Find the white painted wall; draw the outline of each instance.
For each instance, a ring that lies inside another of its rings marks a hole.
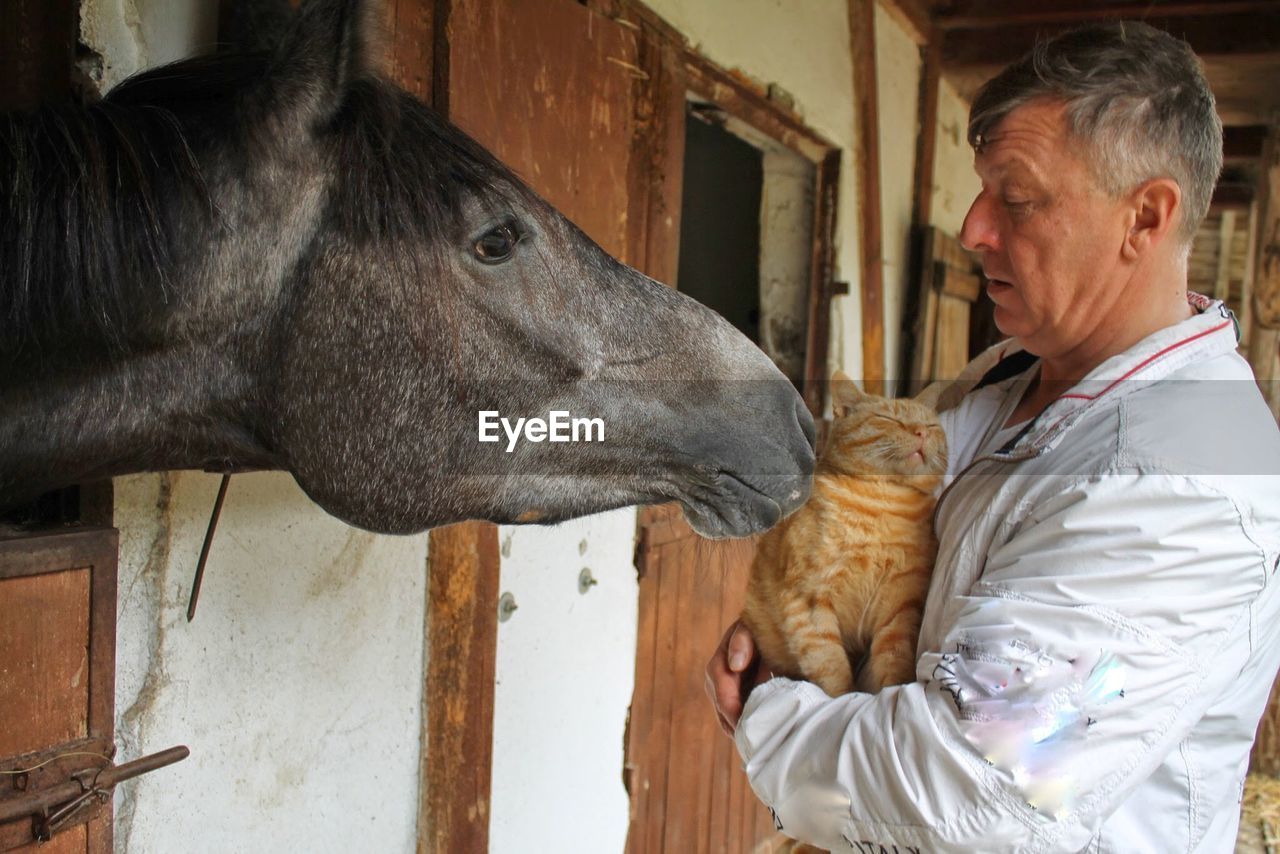
[[[287,474],[246,474],[233,477],[209,560],[196,619],[188,624],[185,611],[193,573],[219,479],[213,475],[183,472],[116,479],[116,523],[121,531],[116,698],[119,757],[126,760],[182,743],[192,748],[188,760],[120,785],[116,801],[116,851],[132,854],[282,851],[331,852],[410,852],[415,849],[423,656],[426,537],[382,537],[348,527],[327,515],[305,497]]]
[[[879,123],[880,180],[884,311],[884,332],[886,379],[894,382],[901,373],[901,334],[904,304],[910,283],[910,244],[914,197],[915,165],[919,135],[919,99],[921,68],[919,49],[904,29],[877,3],[875,10],[876,62]]]
[[[966,140],[969,106],[958,94],[952,85],[944,80],[941,85],[939,97],[931,220],[932,224],[958,237],[966,212],[981,188],[981,183],[973,169],[973,152]]]
[[[629,508],[549,527],[501,527],[502,590],[514,595],[518,608],[509,620],[499,624],[496,675],[490,850],[496,854],[541,851],[584,852],[621,852],[625,846],[630,804],[622,782],[625,725],[634,685],[638,584],[633,559],[636,511]],[[598,584],[580,594],[578,577],[588,567]]]

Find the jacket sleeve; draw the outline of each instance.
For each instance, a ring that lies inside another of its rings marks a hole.
[[[1074,482],[1030,510],[988,557],[975,586],[945,606],[942,649],[921,651],[916,683],[831,699],[813,684],[777,678],[755,689],[747,703],[735,738],[752,786],[786,834],[837,851],[967,852],[983,850],[1076,851],[1084,847],[1110,812],[1176,747],[1250,657],[1250,611],[1267,581],[1263,552],[1244,525],[1235,500],[1203,482],[1180,476],[1124,473]]]

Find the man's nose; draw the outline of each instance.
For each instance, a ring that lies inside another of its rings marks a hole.
[[[963,222],[960,234],[960,241],[965,249],[972,252],[983,251],[997,251],[999,239],[992,202],[986,192],[981,192],[973,202]]]

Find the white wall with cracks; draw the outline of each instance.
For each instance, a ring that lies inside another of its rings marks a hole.
[[[213,547],[195,621],[187,623],[184,608],[219,478],[199,473],[181,472],[116,479],[116,521],[122,535],[117,639],[117,741],[122,759],[184,743],[192,749],[190,759],[120,786],[117,797],[116,849],[130,852],[415,850],[425,587],[426,537],[384,537],[353,529],[328,516],[306,498],[286,474],[246,474],[233,477]]]

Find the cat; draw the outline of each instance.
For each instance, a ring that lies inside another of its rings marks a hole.
[[[762,537],[753,562],[743,617],[764,659],[779,674],[812,681],[833,697],[858,689],[872,693],[888,685],[915,681],[915,650],[922,610],[937,549],[932,520],[937,491],[946,469],[947,443],[933,406],[942,385],[931,386],[914,399],[889,399],[863,393],[844,373],[837,371],[831,383],[834,419],[816,469],[813,490],[808,502]]]

